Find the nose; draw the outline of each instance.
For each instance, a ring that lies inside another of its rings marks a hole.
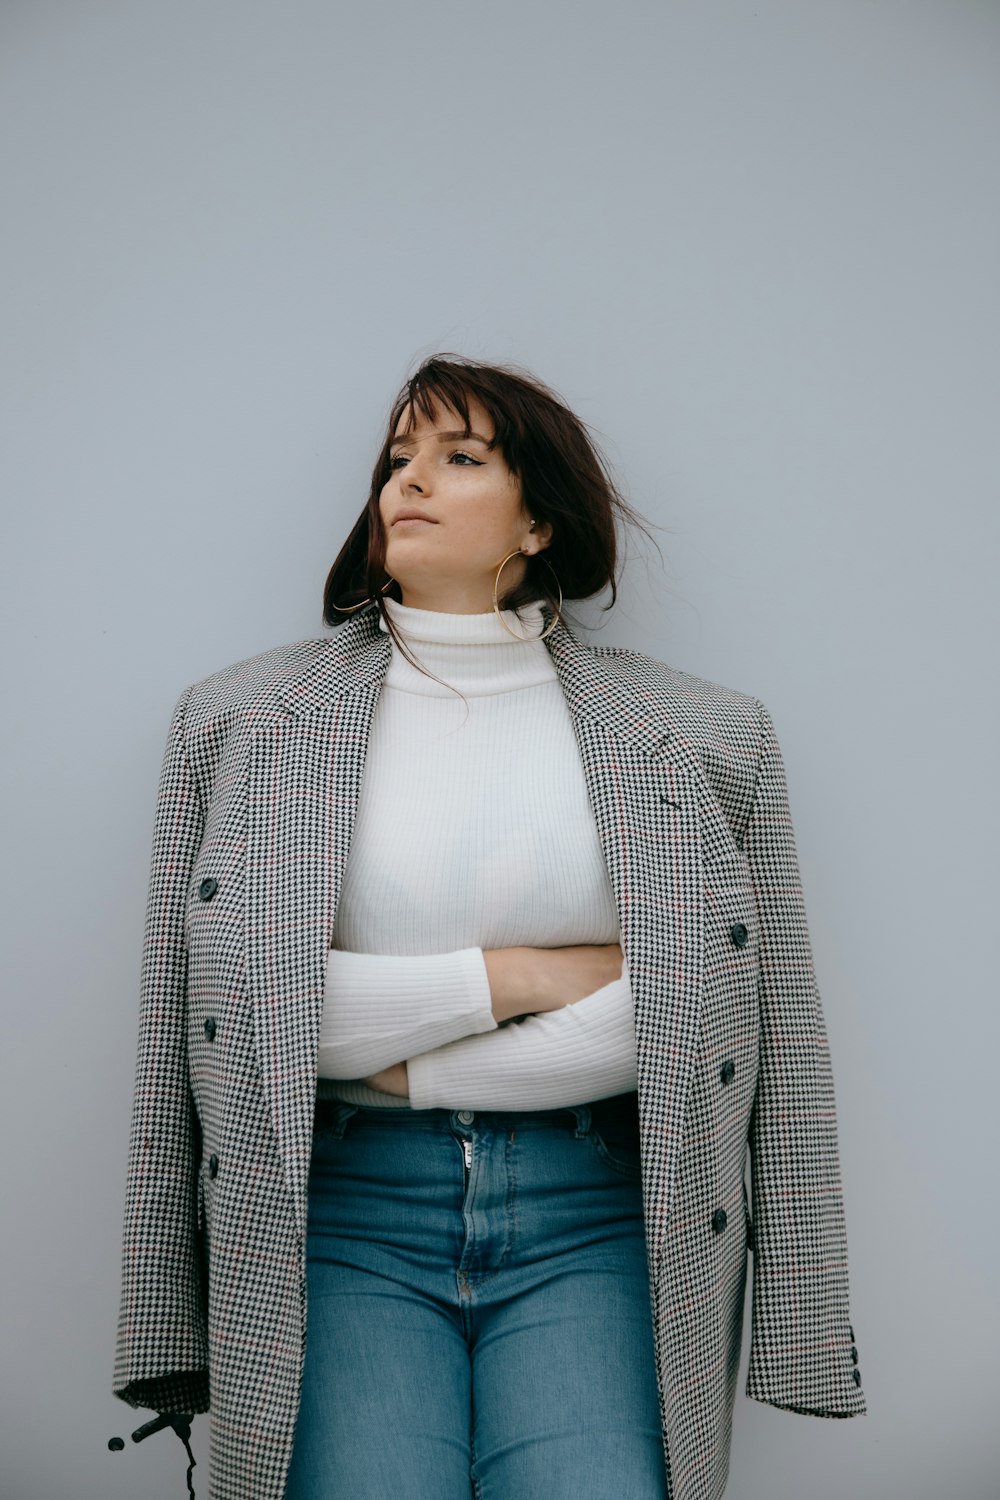
[[[425,494],[429,483],[430,468],[429,463],[422,450],[418,449],[408,456],[408,460],[399,471],[401,492],[405,494],[411,490],[415,489]]]

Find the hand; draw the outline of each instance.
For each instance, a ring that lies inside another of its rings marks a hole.
[[[372,1075],[365,1077],[362,1081],[372,1088],[390,1094],[405,1098],[409,1098],[407,1065],[404,1061],[392,1065]]]
[[[491,992],[494,1016],[500,1022],[516,1016],[558,1009],[582,999],[621,977],[624,957],[620,944],[579,945],[556,948],[537,948],[523,947],[484,951],[484,955]]]

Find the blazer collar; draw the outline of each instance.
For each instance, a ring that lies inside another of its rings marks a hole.
[[[641,754],[661,758],[672,740],[671,727],[657,712],[651,718],[612,657],[600,657],[579,641],[562,618],[545,641],[572,716],[596,725]],[[276,707],[291,718],[302,718],[330,708],[341,700],[373,685],[382,688],[392,651],[391,637],[379,629],[378,610],[371,605],[322,643],[323,650],[304,672],[284,684],[277,696]],[[544,629],[549,627],[554,613],[543,603]]]

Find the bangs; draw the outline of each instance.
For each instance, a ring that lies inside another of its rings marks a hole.
[[[459,418],[466,437],[471,436],[472,426],[469,405],[470,397],[478,401],[491,418],[495,433],[486,446],[491,450],[500,447],[508,459],[507,444],[512,428],[509,414],[493,392],[475,378],[475,372],[466,367],[461,370],[443,361],[433,361],[418,371],[408,382],[391,413],[385,447],[385,463],[393,436],[401,436],[413,430],[416,412],[420,412],[430,421],[434,422],[442,409],[449,410]],[[398,432],[398,424],[405,411],[407,418],[405,426]]]

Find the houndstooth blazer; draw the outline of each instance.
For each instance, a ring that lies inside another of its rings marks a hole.
[[[371,606],[323,638],[295,642],[233,665],[184,690],[172,717],[158,791],[142,962],[137,1070],[126,1186],[121,1297],[113,1391],[132,1406],[210,1412],[212,1500],[281,1500],[297,1414],[306,1325],[305,1228],[324,973],[362,780],[369,728],[392,650]],[[866,1411],[848,1305],[847,1257],[830,1058],[807,932],[780,750],[763,704],[628,649],[583,645],[561,620],[546,642],[569,708],[617,907],[635,1008],[644,1215],[665,1456],[674,1500],[716,1500],[726,1485],[749,1247],[753,1251],[752,1328],[747,1396],[795,1411],[842,1418]],[[752,1212],[744,1184],[749,1155]]]

